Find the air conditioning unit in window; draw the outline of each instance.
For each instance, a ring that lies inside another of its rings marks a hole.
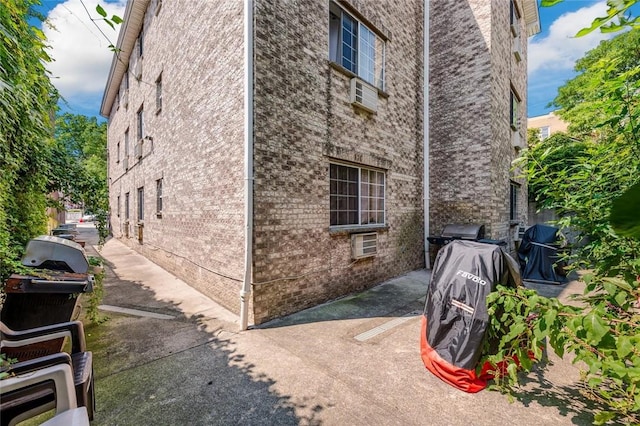
[[[367,233],[365,234],[353,234],[351,237],[352,259],[359,259],[374,256],[377,254],[377,233]]]
[[[517,148],[523,148],[524,146],[524,141],[522,137],[521,139],[520,132],[518,131],[512,131],[512,145]]]
[[[351,94],[350,99],[352,104],[370,112],[377,112],[378,93],[377,89],[357,78],[351,78]]]
[[[142,158],[143,154],[143,140],[141,139],[136,145],[135,143],[134,152],[135,158],[138,159]]]

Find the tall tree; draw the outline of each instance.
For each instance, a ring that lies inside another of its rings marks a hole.
[[[520,160],[527,173],[531,188],[540,206],[555,208],[561,217],[557,224],[579,232],[583,246],[575,247],[574,266],[592,270],[583,277],[587,287],[582,299],[584,308],[573,308],[539,296],[532,291],[503,289],[487,299],[495,315],[490,332],[500,340],[500,348],[493,361],[498,361],[507,354],[516,354],[523,368],[530,370],[529,353],[540,354],[539,343],[546,339],[559,356],[572,351],[575,360],[586,363],[584,394],[606,407],[594,417],[594,423],[601,424],[614,420],[629,424],[640,424],[640,317],[637,306],[640,296],[640,240],[628,237],[638,233],[640,192],[639,102],[640,84],[640,31],[632,30],[600,44],[576,64],[577,76],[561,88],[555,101],[560,117],[569,122],[569,135],[555,135],[543,141],[533,142]],[[506,384],[517,383],[516,362],[510,362]],[[609,216],[617,208],[619,212],[613,224],[624,232],[615,232]]]
[[[56,119],[54,152],[50,177],[50,190],[60,190],[64,195],[66,200],[76,203],[81,203],[87,211],[97,215],[99,232],[102,238],[106,237],[106,214],[108,206],[106,139],[106,123],[98,123],[96,118],[66,113]]]
[[[0,280],[11,272],[22,249],[29,239],[45,230],[46,219],[45,215],[48,160],[51,156],[52,122],[51,117],[55,109],[58,94],[50,81],[44,65],[51,60],[45,52],[45,37],[41,31],[27,22],[32,18],[43,18],[33,12],[33,6],[40,4],[35,0],[2,0],[0,11],[0,94]]]

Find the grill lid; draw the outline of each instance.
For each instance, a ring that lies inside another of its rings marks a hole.
[[[55,236],[49,236],[43,235],[29,241],[27,245],[25,254],[22,260],[22,264],[26,266],[52,269],[84,274],[88,273],[89,265],[85,252],[81,245],[73,241]]]
[[[447,224],[443,229],[440,237],[448,238],[470,240],[476,240],[484,238],[484,225],[474,224]]]

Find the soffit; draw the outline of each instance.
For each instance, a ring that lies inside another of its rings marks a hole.
[[[527,36],[530,37],[540,32],[541,30],[539,15],[538,5],[536,0],[524,0],[522,2],[524,18],[526,26]]]
[[[144,22],[144,16],[150,0],[129,0],[126,7],[116,47],[116,52],[113,56],[110,70],[102,101],[100,112],[101,115],[108,118],[115,99],[117,95],[123,77],[128,68],[131,54],[135,45],[136,40]]]

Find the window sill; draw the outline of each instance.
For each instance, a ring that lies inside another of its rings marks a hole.
[[[157,108],[155,112],[156,115],[160,114],[162,110],[161,106],[160,108]]]
[[[157,212],[156,214],[156,218],[162,218],[162,212]]]
[[[511,227],[520,225],[520,221],[516,220],[510,220],[509,222],[509,226]]]
[[[329,232],[330,236],[350,235],[350,234],[370,232],[384,232],[388,231],[389,227],[388,225],[366,225],[362,226],[356,225],[351,226],[329,226]]]
[[[345,68],[339,64],[333,61],[329,60],[329,65],[336,70],[347,76],[351,78],[358,78],[370,85],[367,81],[361,79],[358,75]],[[389,97],[389,94],[376,86],[371,86],[376,88],[379,96],[386,99]]]

